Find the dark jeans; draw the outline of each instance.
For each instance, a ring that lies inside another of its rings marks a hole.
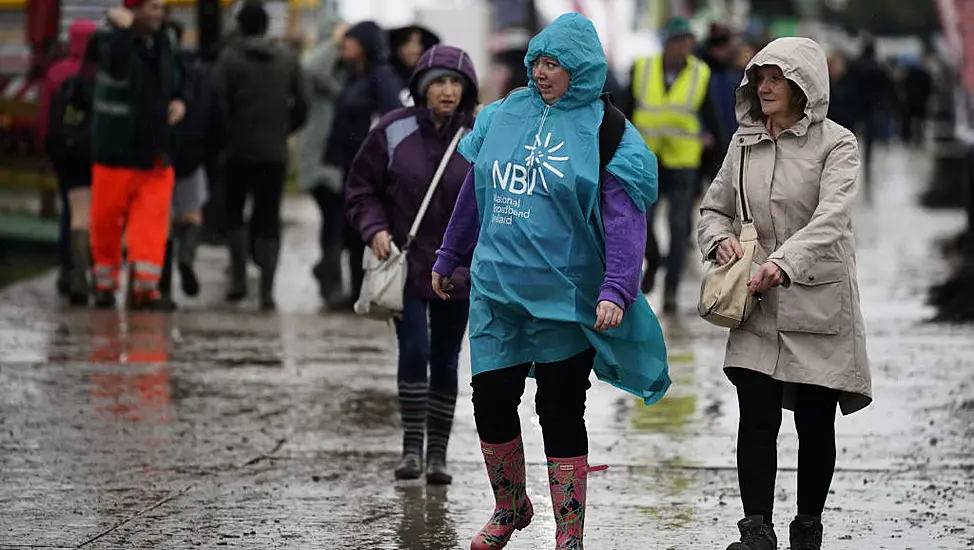
[[[548,457],[559,458],[571,458],[588,454],[588,439],[584,419],[586,392],[591,386],[589,379],[595,356],[593,349],[566,360],[549,364],[536,364],[535,377],[537,382],[536,407],[543,433],[545,450]],[[521,431],[518,409],[531,363],[477,374],[472,380],[474,413],[479,436],[482,441],[489,444],[503,444],[515,439]]]
[[[321,215],[321,223],[319,233],[319,240],[321,251],[332,246],[344,246],[345,216],[345,210],[343,196],[339,193],[335,193],[323,185],[319,185],[312,188],[310,192],[318,207]]]
[[[286,165],[281,163],[252,163],[230,162],[227,167],[227,175],[225,186],[226,213],[229,230],[234,231],[243,228],[245,206],[248,198],[252,198],[253,209],[249,226],[251,242],[256,239],[279,241],[281,233],[281,206],[286,174]]]
[[[429,390],[456,395],[458,380],[457,376],[458,360],[468,319],[469,300],[427,301],[407,291],[404,296],[404,306],[403,317],[395,323],[399,349],[398,376],[400,383],[426,383],[429,375]]]
[[[745,516],[762,515],[767,524],[772,524],[775,482],[777,473],[777,439],[782,418],[782,400],[784,384],[764,374],[744,369],[730,368],[726,373],[737,389],[740,412],[737,459],[740,488]],[[795,422],[799,438],[798,469],[798,513],[820,517],[823,512],[835,469],[836,449],[834,422],[839,392],[824,387],[796,384]]]
[[[60,267],[63,273],[69,273],[72,267],[72,262],[70,244],[71,223],[70,204],[68,197],[68,189],[63,183],[60,177],[58,179],[58,189],[61,206],[61,210],[59,222],[59,233],[58,254]]]
[[[679,286],[688,249],[691,227],[693,202],[698,190],[698,170],[693,169],[673,170],[659,166],[659,199],[666,198],[668,203],[668,215],[670,239],[666,260],[665,291],[674,293]],[[661,260],[658,242],[655,235],[654,226],[656,202],[647,209],[647,234],[646,257],[649,263],[646,276],[653,277],[660,266]]]

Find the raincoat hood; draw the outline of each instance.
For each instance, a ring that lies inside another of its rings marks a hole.
[[[441,43],[439,36],[430,30],[420,25],[410,25],[389,31],[388,36],[388,42],[391,51],[394,52],[409,40],[414,32],[420,32],[424,52],[432,47]]]
[[[605,84],[608,66],[602,45],[592,22],[581,14],[569,13],[559,17],[534,37],[530,41],[524,63],[528,73],[529,87],[537,93],[537,87],[532,75],[531,65],[540,55],[555,58],[571,75],[569,90],[551,107],[558,108],[572,109],[598,101]]]
[[[353,38],[361,44],[368,64],[372,65],[388,62],[389,53],[386,33],[374,21],[364,21],[351,27],[346,34],[347,37]]]
[[[70,58],[80,60],[84,57],[88,41],[92,35],[96,32],[97,28],[96,24],[92,21],[87,19],[78,19],[70,24],[69,31]]]
[[[736,93],[736,116],[742,127],[764,127],[764,120],[754,120],[749,113],[752,107],[758,104],[757,87],[757,67],[772,65],[779,67],[786,78],[796,84],[804,93],[808,101],[805,110],[806,118],[798,123],[805,126],[823,121],[827,115],[830,98],[830,86],[827,59],[824,52],[818,43],[810,39],[795,37],[788,37],[774,40],[754,56],[747,66],[744,78]]]
[[[478,102],[478,93],[479,87],[477,77],[473,63],[468,54],[461,49],[452,46],[436,45],[423,54],[412,75],[409,85],[410,94],[415,98],[423,99],[423,90],[418,89],[423,74],[432,69],[442,68],[458,72],[466,79],[463,95],[459,107],[459,111],[472,111]],[[417,100],[418,104],[425,104],[423,100]]]

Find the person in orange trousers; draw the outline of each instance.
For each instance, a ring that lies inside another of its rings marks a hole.
[[[158,290],[168,236],[171,198],[175,178],[170,159],[174,144],[172,127],[183,118],[186,108],[181,99],[181,74],[173,39],[163,26],[164,0],[124,0],[123,6],[108,11],[109,32],[102,48],[94,95],[92,127],[93,174],[90,235],[94,265],[96,307],[113,309],[122,261],[121,242],[124,227],[131,273],[129,306],[134,309],[171,310],[173,305]]]

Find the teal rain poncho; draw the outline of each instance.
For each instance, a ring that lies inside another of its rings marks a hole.
[[[529,75],[531,62],[542,54],[557,59],[571,74],[570,87],[560,100],[549,106],[544,103],[532,78],[528,87],[486,107],[477,118],[474,130],[460,143],[459,152],[475,165],[475,187],[482,226],[471,269],[472,285],[469,329],[473,374],[529,363],[550,363],[565,360],[594,347],[597,353],[594,369],[599,379],[636,395],[649,404],[662,398],[670,384],[664,340],[659,322],[645,300],[635,300],[618,329],[595,332],[596,303],[605,274],[605,242],[600,210],[598,131],[605,107],[600,98],[608,66],[593,24],[581,14],[564,14],[531,40],[525,62]],[[637,131],[630,124],[608,169],[642,211],[657,199],[657,162]]]

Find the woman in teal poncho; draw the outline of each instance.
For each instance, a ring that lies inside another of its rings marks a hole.
[[[656,160],[631,124],[606,169],[600,173],[598,135],[605,107],[599,97],[608,71],[603,49],[591,22],[579,14],[563,15],[532,39],[525,59],[530,86],[486,107],[458,149],[472,163],[433,271],[433,288],[447,300],[452,272],[472,253],[469,339],[471,349],[475,418],[496,503],[491,521],[474,538],[471,549],[502,548],[514,532],[529,525],[534,511],[525,491],[524,459],[517,408],[529,374],[538,382],[536,405],[543,431],[555,517],[557,549],[581,550],[586,491],[588,442],[584,421],[585,397],[593,367],[599,379],[639,396],[649,405],[662,397],[669,385],[664,342],[658,321],[637,289],[646,234],[645,210],[657,197]]]

